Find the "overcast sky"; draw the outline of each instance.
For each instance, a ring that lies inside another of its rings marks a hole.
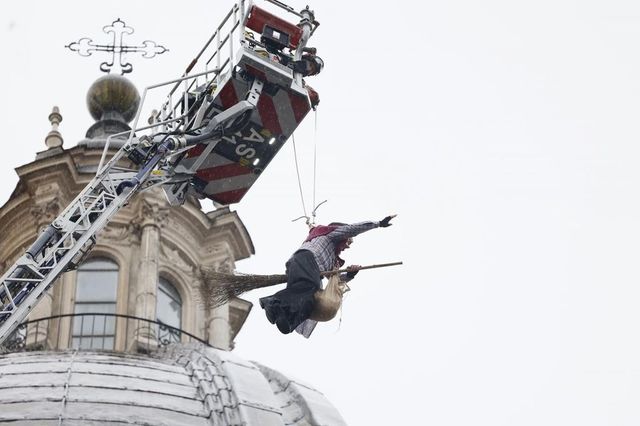
[[[319,210],[319,222],[378,220],[390,213],[399,213],[394,226],[361,235],[346,255],[348,263],[366,264],[402,260],[405,266],[360,273],[346,299],[341,319],[319,326],[309,341],[297,335],[282,335],[267,322],[257,303],[237,341],[236,353],[308,382],[325,393],[350,425],[428,424],[433,425],[636,425],[640,423],[640,273],[637,260],[640,254],[640,127],[640,4],[636,1],[485,1],[455,0],[444,2],[311,2],[321,24],[312,42],[327,65],[323,73],[308,80],[321,96],[316,133],[311,115],[296,135],[307,207],[311,206],[314,137],[318,148],[317,201],[328,200]],[[135,2],[130,0],[54,2],[34,0],[5,4],[0,19],[2,101],[0,107],[3,153],[0,157],[0,202],[5,203],[18,181],[13,168],[34,160],[49,129],[47,117],[53,105],[58,105],[64,118],[60,128],[67,148],[76,145],[92,122],[84,103],[85,92],[99,74],[100,57],[81,58],[63,46],[84,36],[105,41],[101,28],[119,17],[137,30],[130,42],[153,39],[171,51],[150,61],[130,56],[135,71],[129,77],[141,88],[179,75],[230,7],[233,1]],[[239,205],[234,206],[254,240],[256,256],[236,264],[240,272],[279,273],[306,233],[304,223],[290,220],[303,214],[290,141]],[[268,291],[248,296],[253,303]],[[299,10],[307,1],[290,1]]]

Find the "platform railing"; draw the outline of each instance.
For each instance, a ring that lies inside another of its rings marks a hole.
[[[105,313],[77,313],[45,317],[21,323],[0,348],[0,353],[29,351],[74,349],[85,350],[102,350],[122,352],[139,352],[146,353],[173,343],[192,343],[197,342],[210,346],[206,341],[181,329],[156,321],[133,316]]]
[[[164,127],[163,131],[170,132],[190,127],[188,121],[183,119],[190,105],[189,95],[208,86],[214,91],[218,88],[223,77],[230,72],[235,62],[236,51],[240,45],[240,41],[244,39],[244,22],[247,14],[252,4],[250,0],[239,0],[225,16],[195,57],[188,65],[180,78],[171,81],[148,87],[145,91],[170,85],[171,88],[159,109],[157,109],[152,117],[153,121]],[[137,131],[138,126],[138,117],[135,118],[132,128]],[[138,113],[144,109],[145,92]]]
[[[189,96],[206,96],[207,92],[215,98],[215,91],[220,89],[222,80],[232,71],[237,61],[236,55],[241,45],[260,48],[264,50],[265,46],[258,40],[258,35],[246,30],[245,23],[254,3],[252,0],[238,0],[224,17],[200,50],[187,66],[181,77],[177,79],[147,87],[143,94],[138,114],[143,110],[148,111],[144,104],[148,91],[167,86],[171,87],[159,108],[155,110],[150,121],[156,123],[164,132],[185,131],[191,127],[188,118],[194,116],[187,114],[188,109],[197,100]],[[288,14],[303,19],[309,15],[297,12],[292,8],[277,0],[265,0],[265,2],[274,6]],[[315,30],[320,23],[314,21],[309,23],[309,28],[305,32],[296,51],[296,59],[299,59],[308,38]],[[133,133],[138,133],[142,126],[138,127],[139,117],[137,115],[132,125]],[[302,78],[298,74],[296,78]]]

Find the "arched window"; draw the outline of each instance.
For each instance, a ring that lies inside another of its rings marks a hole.
[[[158,282],[157,301],[157,310],[156,308],[157,321],[161,323],[177,329],[181,329],[182,301],[180,295],[173,285],[164,277],[160,277]],[[176,342],[180,341],[180,333],[170,328],[160,326],[158,330],[158,336],[160,341],[172,342]]]
[[[111,260],[104,258],[93,258],[83,263],[78,269],[77,274],[75,307],[74,312],[78,314],[96,314],[94,315],[78,315],[73,318],[72,348],[84,349],[114,349],[115,333],[115,317],[100,314],[116,314],[116,297],[118,277],[118,265]]]

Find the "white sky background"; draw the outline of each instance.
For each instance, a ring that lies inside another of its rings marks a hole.
[[[326,394],[350,425],[432,424],[437,425],[637,425],[640,421],[640,274],[637,260],[640,254],[640,126],[640,4],[636,1],[455,1],[389,3],[316,1],[311,4],[321,25],[312,41],[327,64],[323,73],[307,80],[322,96],[318,117],[318,164],[317,201],[330,200],[319,211],[320,222],[378,220],[390,213],[399,213],[394,226],[361,235],[346,255],[348,263],[364,264],[403,260],[404,266],[360,273],[346,299],[342,320],[320,325],[309,341],[297,335],[282,336],[265,318],[256,302],[261,293],[248,296],[256,306],[237,340],[236,353],[308,382]],[[85,91],[99,74],[100,57],[81,58],[63,46],[84,36],[106,42],[100,28],[119,17],[135,28],[130,44],[151,38],[172,51],[150,61],[131,56],[135,71],[129,76],[140,88],[178,76],[228,10],[233,1],[139,2],[48,2],[36,0],[6,3],[0,16],[1,81],[3,85],[0,115],[4,152],[0,157],[0,200],[5,203],[18,181],[13,168],[31,161],[44,145],[51,105],[59,105],[64,118],[60,128],[67,148],[76,144],[92,122],[84,104]],[[241,203],[235,207],[253,238],[257,255],[236,265],[242,272],[279,273],[306,233],[305,225],[290,220],[302,214],[290,141]],[[311,115],[296,135],[307,201],[311,203],[313,120]],[[298,10],[308,2],[292,1]]]

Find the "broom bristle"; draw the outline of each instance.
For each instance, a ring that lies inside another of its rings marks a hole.
[[[286,275],[279,274],[271,275],[236,274],[220,272],[216,271],[212,268],[201,268],[201,275],[203,282],[203,293],[204,301],[210,308],[214,308],[223,304],[245,292],[286,282]]]

